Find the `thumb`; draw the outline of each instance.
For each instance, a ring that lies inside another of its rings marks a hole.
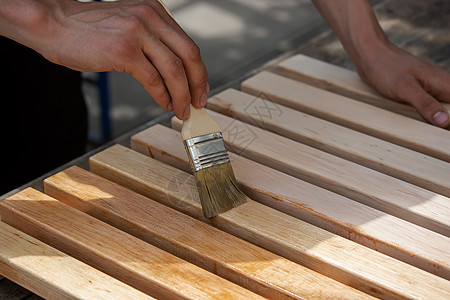
[[[431,95],[426,91],[419,85],[414,85],[409,87],[409,95],[405,95],[409,101],[417,110],[422,116],[426,120],[430,123],[443,128],[449,126],[450,122],[450,118],[449,113],[437,99]]]
[[[438,101],[450,101],[450,91],[446,85],[447,78],[450,74],[438,68],[431,68],[428,65],[428,68],[423,68],[421,72],[416,72],[401,76],[401,80],[398,80],[394,92],[393,98],[403,102],[407,102],[414,106],[425,120],[434,125],[441,127],[447,127],[450,123],[449,111]],[[435,74],[445,75],[444,77],[438,76]]]

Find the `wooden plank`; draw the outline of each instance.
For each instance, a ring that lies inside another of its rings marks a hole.
[[[87,265],[4,223],[0,221],[0,268],[3,274],[13,281],[31,291],[45,298],[62,299],[122,299],[126,298],[141,299],[154,299],[149,296]]]
[[[304,112],[312,115],[382,139],[445,161],[450,162],[450,131],[399,115],[386,110],[320,89],[316,88],[294,80],[264,71],[243,82],[242,87],[243,91]]]
[[[229,297],[236,298],[258,298],[260,297],[234,284],[132,236],[60,202],[32,188],[28,188],[7,198],[0,203],[0,210],[3,221],[74,257],[146,293],[158,298],[182,299],[217,298]]]
[[[281,135],[365,166],[446,196],[450,198],[450,163],[422,154],[347,128],[297,111],[278,104],[274,104],[268,100],[249,95],[235,90],[229,89],[209,99],[208,108]]]
[[[266,297],[274,299],[335,299],[339,298],[354,299],[372,298],[366,294],[337,282],[327,277],[242,240],[186,215],[82,169],[76,167],[72,167],[44,180],[46,193],[70,205],[154,245]]]
[[[134,190],[167,205],[210,223],[217,227],[294,261],[344,283],[362,290],[377,297],[389,298],[428,297],[432,295],[443,297],[450,294],[450,282],[350,241],[283,213],[251,200],[233,209],[214,218],[205,220],[198,198],[195,194],[196,186],[193,176],[148,157],[118,145],[92,156],[90,162],[91,171],[120,184],[129,186]]]
[[[448,269],[448,253],[444,249],[450,247],[450,239],[403,220],[376,210],[348,199],[277,172],[261,165],[243,160],[237,156],[238,163],[233,163],[238,182],[244,185],[243,189],[251,195],[261,194],[272,199],[268,201],[278,208],[284,203],[283,211],[291,215],[297,216],[310,223],[350,239],[373,249],[434,273],[442,272],[434,266],[437,262]],[[175,142],[179,137],[170,133],[170,129],[161,127],[159,128],[149,129],[133,138],[133,145],[137,143],[152,149],[151,153],[162,152],[187,161],[180,146],[176,152]],[[305,217],[313,211],[315,216]],[[244,176],[245,182],[241,180],[240,176]],[[164,140],[161,140],[160,136],[164,136]],[[256,195],[258,200],[261,195]],[[270,178],[268,181],[263,178]]]
[[[222,128],[225,142],[229,150],[283,172],[334,192],[410,222],[440,233],[450,237],[450,216],[449,198],[375,171],[294,141],[217,113],[209,111],[211,115]],[[174,118],[173,125],[180,127],[180,122]]]
[[[351,98],[365,102],[369,104],[395,112],[421,121],[426,122],[412,105],[397,102],[383,96],[362,81],[356,72],[301,54],[297,54],[281,62],[277,66],[277,73],[286,77],[294,79],[319,88],[323,89]],[[446,109],[450,112],[450,103],[441,103]]]

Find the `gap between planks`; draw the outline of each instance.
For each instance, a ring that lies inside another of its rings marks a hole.
[[[308,85],[295,80],[265,71],[263,71],[244,81],[241,86],[242,91],[300,111],[373,136],[445,161],[450,163],[450,131],[428,124],[364,103],[314,87]]]
[[[448,293],[448,281],[393,259],[292,217],[250,200],[246,203],[209,221],[215,226],[265,248],[350,285],[376,296],[392,297],[410,293]],[[197,218],[205,220],[197,197],[193,197],[191,190],[197,190],[192,176],[121,146],[117,145],[90,158],[91,171],[120,184],[125,184],[140,193]],[[177,188],[168,188],[172,182]],[[403,267],[409,270],[399,272]]]
[[[143,196],[92,173],[76,167],[71,167],[45,180],[44,184],[46,193],[69,205],[95,217],[175,255],[182,258],[268,298],[275,299],[352,299],[370,298],[369,296],[320,274],[226,233],[218,229]]]
[[[257,190],[264,195],[269,195],[280,203],[287,202],[291,199],[296,199],[297,205],[290,205],[286,203],[285,211],[298,211],[295,206],[305,206],[311,211],[317,212],[316,217],[320,214],[322,221],[313,220],[314,224],[318,223],[328,230],[342,235],[362,244],[431,272],[446,276],[446,271],[442,272],[441,268],[449,270],[446,262],[450,259],[447,252],[442,250],[450,247],[450,239],[446,237],[403,220],[386,214],[324,190],[312,186],[289,176],[284,176],[269,168],[264,169],[254,162],[245,164],[245,160],[240,159],[239,163],[244,160],[245,168],[239,165],[236,174],[239,183],[243,183],[253,191]],[[173,134],[170,129],[160,126],[155,126],[132,138],[132,147],[139,143],[145,147],[153,149],[152,153],[159,151],[163,153],[170,154],[188,163],[181,144],[177,147],[178,133]],[[253,178],[243,182],[240,177]],[[433,243],[424,243],[423,240],[433,240]],[[278,182],[286,182],[281,187]],[[308,214],[307,209],[303,209],[304,214]],[[263,179],[270,177],[270,181]],[[159,137],[164,136],[164,140]],[[440,267],[436,268],[437,263]]]
[[[59,250],[96,268],[156,298],[185,299],[192,299],[222,297],[257,299],[261,297],[226,280],[179,258],[107,224],[98,220],[32,188],[27,188],[7,198],[0,203],[0,210],[3,221]]]
[[[290,175],[311,183],[405,220],[450,237],[450,216],[449,198],[397,179],[308,146],[220,114],[210,111],[211,115],[220,125],[223,129],[222,133],[228,150]],[[175,128],[180,129],[181,122],[173,117],[172,123]]]
[[[129,297],[135,299],[154,299],[149,296],[94,268],[62,252],[57,250],[38,240],[0,221],[0,268],[6,277],[30,291],[44,298],[63,299],[123,299]]]
[[[450,163],[423,154],[382,140],[312,116],[272,102],[266,99],[260,98],[231,89],[229,89],[216,95],[208,100],[208,108],[236,119],[259,127],[329,153],[343,158],[406,181],[439,194],[450,197],[450,182],[448,178],[450,171]]]
[[[301,54],[297,54],[281,62],[277,66],[277,73],[283,76],[326,90],[373,105],[377,106],[384,109],[410,117],[423,122],[426,122],[413,106],[392,100],[383,96],[362,81],[356,72]],[[450,103],[441,103],[450,114]]]

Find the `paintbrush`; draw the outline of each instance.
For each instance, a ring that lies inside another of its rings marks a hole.
[[[234,207],[246,202],[247,197],[238,187],[224,143],[220,127],[208,114],[204,108],[198,109],[190,104],[190,117],[183,122],[181,134],[194,176],[199,193],[200,200],[205,217],[211,218]],[[161,1],[159,1],[171,17],[173,16],[167,6]]]
[[[190,104],[190,115],[188,119],[183,122],[181,133],[182,137],[198,189],[203,212],[207,218],[211,218],[234,207],[246,202],[247,197],[238,187],[226,148],[225,147],[220,127],[209,115],[205,109],[197,109]]]

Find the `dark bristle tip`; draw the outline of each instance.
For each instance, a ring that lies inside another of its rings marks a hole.
[[[238,188],[236,180],[230,163],[225,163],[211,167],[210,167],[194,172],[194,175],[199,193],[201,203],[204,215],[208,218],[211,218],[231,209],[247,201],[247,196]]]

